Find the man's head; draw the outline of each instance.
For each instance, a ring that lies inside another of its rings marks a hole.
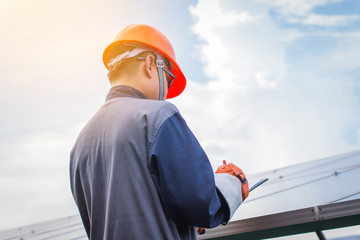
[[[174,79],[175,75],[171,72],[174,68],[168,59],[162,56],[152,49],[142,45],[138,44],[137,45],[125,46],[115,58],[111,59],[108,65],[109,72],[107,73],[112,86],[123,85],[127,85],[136,88],[142,92],[150,99],[165,100],[168,91]]]
[[[157,99],[162,99],[175,97],[182,93],[186,85],[186,80],[180,68],[175,60],[175,54],[171,44],[167,38],[160,32],[151,26],[145,25],[137,25],[133,24],[128,26],[119,32],[112,43],[104,50],[103,59],[105,65],[109,70],[108,76],[112,85],[126,84],[131,86],[130,81],[134,82],[134,78],[137,82],[136,87],[141,87],[140,91],[153,100],[153,94],[146,95],[145,91],[153,92],[154,89],[157,89]],[[167,88],[168,83],[171,83],[171,88]]]

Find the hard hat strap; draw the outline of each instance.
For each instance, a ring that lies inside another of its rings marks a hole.
[[[143,52],[151,51],[150,49],[143,47],[136,47],[131,51],[127,51],[119,55],[112,59],[108,65],[108,69],[115,69],[123,59],[128,59],[138,55],[139,54]]]
[[[160,55],[156,54],[156,65],[158,70],[159,80],[159,96],[158,100],[163,100],[164,98],[164,78],[163,74],[164,62]]]

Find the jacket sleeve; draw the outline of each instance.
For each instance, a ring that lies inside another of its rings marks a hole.
[[[180,114],[177,112],[166,120],[159,129],[153,143],[150,155],[150,164],[155,173],[160,194],[163,202],[166,209],[176,221],[185,222],[190,225],[210,228],[221,224],[225,224],[229,221],[231,212],[230,207],[220,190],[216,187],[214,175],[211,165],[206,154]]]

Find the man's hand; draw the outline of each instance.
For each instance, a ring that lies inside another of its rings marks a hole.
[[[227,173],[236,177],[241,181],[241,185],[242,201],[244,201],[247,197],[249,195],[249,191],[248,182],[246,177],[242,170],[235,165],[231,163],[230,164],[226,164],[226,162],[224,159],[224,165],[219,166],[215,172],[216,173]],[[205,228],[199,227],[197,230],[198,234],[201,235],[205,233]],[[238,207],[237,205],[236,208]]]
[[[249,190],[248,183],[247,179],[245,175],[241,169],[235,165],[231,163],[228,164],[224,161],[225,164],[218,167],[215,173],[227,173],[232,175],[236,177],[241,181],[242,185],[242,201],[243,201],[247,198],[249,194]]]

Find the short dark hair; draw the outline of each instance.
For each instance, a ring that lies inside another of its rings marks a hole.
[[[140,61],[137,60],[137,57],[145,57],[149,55],[150,54],[154,54],[150,51],[146,51],[139,54],[137,56],[121,60],[114,68],[109,69],[109,70],[108,74],[107,74],[110,81],[111,82],[116,78],[122,75],[131,74],[137,71],[140,64]],[[123,53],[127,51],[131,52],[134,48],[135,47],[125,47],[122,52]]]

